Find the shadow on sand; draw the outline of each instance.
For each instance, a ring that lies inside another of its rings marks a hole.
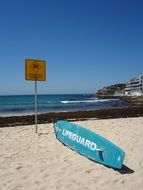
[[[121,174],[133,174],[135,171],[125,165],[123,165],[121,169],[114,169],[114,170],[119,172]]]
[[[40,134],[38,131],[38,134],[37,132],[38,136],[44,135],[48,135],[49,133],[44,132],[46,133],[41,132]]]

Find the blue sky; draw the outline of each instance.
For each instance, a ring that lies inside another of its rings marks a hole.
[[[70,93],[95,93],[98,89],[108,85],[125,82],[133,77],[143,73],[143,0],[0,0],[0,80],[0,95],[11,94],[32,94],[34,91],[34,81],[25,81],[25,67],[24,63],[26,58],[41,59],[47,60],[47,81],[38,83],[38,94]]]

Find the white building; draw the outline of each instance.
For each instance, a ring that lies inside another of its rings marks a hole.
[[[125,94],[125,95],[129,95],[136,96],[143,95],[143,75],[139,75],[141,76],[138,76],[134,78],[133,78],[128,82],[126,83]]]

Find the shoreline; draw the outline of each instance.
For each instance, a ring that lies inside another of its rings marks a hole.
[[[130,106],[132,107],[122,108],[115,108],[98,110],[84,111],[66,112],[58,112],[44,113],[38,114],[38,124],[43,124],[48,123],[55,122],[58,120],[84,120],[92,118],[99,119],[107,119],[118,118],[137,117],[142,117],[143,115],[143,106]],[[35,123],[35,115],[24,115],[22,116],[8,116],[0,117],[0,127],[9,127],[13,126],[30,125]]]

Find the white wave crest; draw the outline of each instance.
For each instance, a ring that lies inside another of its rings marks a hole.
[[[83,100],[77,101],[79,100],[75,101],[60,101],[61,103],[66,104],[79,103],[92,103],[105,102],[114,101],[117,99],[93,99],[91,100]]]

